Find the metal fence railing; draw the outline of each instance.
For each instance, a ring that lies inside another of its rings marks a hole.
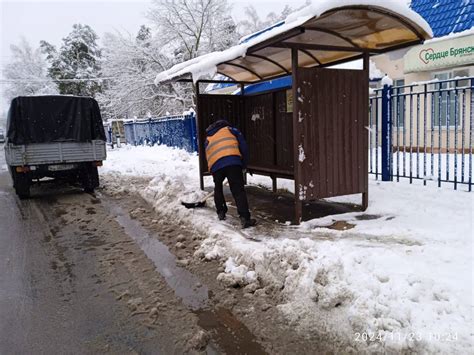
[[[436,182],[439,187],[445,183],[453,184],[454,189],[458,189],[459,185],[466,186],[468,191],[472,190],[473,125],[474,101],[473,93],[474,77],[463,77],[399,86],[388,86],[375,90],[370,99],[369,122],[369,172],[384,181],[406,179],[412,183],[416,180],[421,180],[425,186],[430,181]]]
[[[124,122],[125,137],[127,142],[134,145],[141,145],[145,144],[150,145],[161,144],[184,149],[190,152],[197,152],[197,143],[196,122],[194,113],[189,114],[181,116],[170,116],[155,118],[151,118],[128,120]]]

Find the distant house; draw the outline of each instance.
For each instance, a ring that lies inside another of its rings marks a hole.
[[[395,86],[436,79],[443,80],[457,77],[474,75],[474,2],[470,0],[411,0],[411,8],[419,13],[430,25],[433,31],[434,39],[423,44],[386,55],[376,56],[372,58],[377,67],[392,78]]]
[[[450,79],[474,76],[474,4],[472,0],[412,0],[411,7],[429,23],[435,37],[421,45],[371,58],[379,70],[388,75],[393,81],[395,99],[393,103],[393,123],[396,129],[394,141],[402,149],[406,142],[406,137],[423,129],[422,123],[410,121],[410,117],[416,117],[417,103],[420,107],[420,112],[424,112],[425,101],[422,94],[425,85],[407,87],[402,86],[429,81],[433,82],[426,89],[436,91],[426,99],[426,127],[433,127],[434,137],[422,135],[415,144],[419,147],[424,145],[428,146],[427,151],[458,152],[470,151],[455,142],[469,142],[471,109],[470,104],[472,79],[445,81]],[[403,96],[412,92],[411,96]]]

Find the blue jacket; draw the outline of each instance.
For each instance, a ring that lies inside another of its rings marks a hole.
[[[211,173],[213,173],[225,167],[230,166],[240,166],[244,169],[246,169],[249,157],[248,147],[246,142],[241,132],[236,128],[231,126],[227,121],[223,120],[218,120],[206,129],[206,137],[212,136],[222,128],[228,126],[232,134],[234,134],[237,139],[239,144],[239,148],[242,158],[238,156],[227,156],[220,159],[212,166]],[[208,141],[206,138],[205,145],[205,149],[208,145]]]

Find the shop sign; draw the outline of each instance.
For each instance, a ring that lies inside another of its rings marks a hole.
[[[474,35],[453,38],[441,41],[432,42],[424,45],[414,47],[408,51],[404,58],[404,69],[405,73],[425,71],[449,68],[474,64]]]

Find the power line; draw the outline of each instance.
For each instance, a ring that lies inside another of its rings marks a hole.
[[[0,79],[0,83],[14,83],[19,82],[17,83],[39,82],[77,82],[98,81],[118,79],[120,78],[118,77],[100,77],[99,78],[95,78],[73,79]]]

